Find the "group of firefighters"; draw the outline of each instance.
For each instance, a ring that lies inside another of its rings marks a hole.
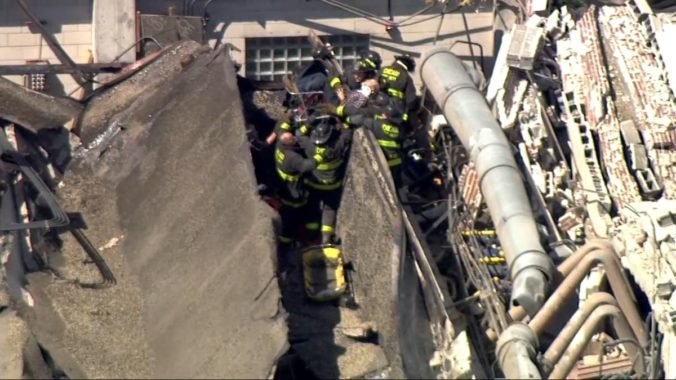
[[[330,62],[333,57],[330,49],[323,49],[316,54],[314,63],[320,68],[317,77],[307,71],[295,81],[294,86],[299,93],[292,93],[292,99],[287,106],[297,112],[289,112],[289,119],[278,120],[270,140],[276,140],[274,154],[276,174],[278,178],[277,195],[281,202],[280,213],[282,224],[279,236],[280,247],[285,250],[293,246],[299,237],[300,226],[304,226],[307,240],[316,241],[321,237],[322,244],[334,244],[338,242],[334,232],[353,131],[360,127],[368,128],[372,132],[381,148],[392,172],[396,184],[400,184],[401,168],[403,159],[402,146],[408,122],[408,113],[414,109],[416,101],[416,91],[411,74],[415,69],[415,62],[408,54],[396,56],[392,65],[383,67],[380,55],[373,51],[363,51],[354,65],[339,76]],[[319,100],[314,104],[305,104],[303,94],[320,93]]]

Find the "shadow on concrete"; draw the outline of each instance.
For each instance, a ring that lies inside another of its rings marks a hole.
[[[273,228],[274,213],[256,196],[256,185],[233,65],[228,56],[204,50],[192,42],[183,42],[166,50],[164,56],[116,86],[96,94],[89,101],[83,123],[84,145],[76,151],[59,193],[65,209],[82,211],[88,219],[90,239],[100,250],[119,281],[115,287],[100,291],[81,289],[69,281],[56,281],[41,273],[29,277],[29,289],[36,300],[35,314],[29,321],[39,343],[48,349],[70,378],[267,378],[281,355],[288,349],[286,329],[274,267],[275,239]],[[96,281],[98,273],[82,260],[82,252],[72,239],[64,239],[62,274],[67,280]],[[192,53],[195,60],[183,66],[181,60]],[[101,139],[101,132],[112,131],[111,135]]]

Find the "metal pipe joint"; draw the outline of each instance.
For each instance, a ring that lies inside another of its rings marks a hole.
[[[507,379],[541,379],[542,377],[535,363],[535,358],[539,347],[537,335],[525,324],[517,322],[511,325],[501,334],[497,344],[496,351],[499,365],[504,374]]]

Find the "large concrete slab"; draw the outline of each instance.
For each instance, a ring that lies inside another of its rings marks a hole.
[[[46,128],[54,128],[62,126],[78,117],[83,108],[82,105],[73,100],[68,98],[54,97],[27,89],[0,76],[0,118],[4,119],[35,131]]]
[[[399,269],[403,234],[401,214],[389,173],[377,165],[378,159],[385,160],[364,131],[360,130],[355,133],[339,218],[338,231],[342,239],[342,246],[345,259],[353,264],[355,270],[353,276],[354,285],[357,301],[360,306],[359,314],[365,320],[376,322],[379,338],[379,343],[384,349],[390,362],[391,377],[404,377],[400,354],[397,313],[396,307],[397,301]]]
[[[118,278],[116,287],[100,291],[80,289],[70,284],[52,283],[38,287],[36,304],[51,303],[42,315],[59,317],[54,329],[61,337],[59,350],[79,365],[85,377],[226,378],[265,378],[287,346],[287,334],[273,262],[275,246],[271,209],[257,197],[234,71],[228,55],[204,52],[182,69],[180,63],[189,49],[168,49],[165,64],[139,72],[129,79],[126,87],[115,87],[98,94],[102,99],[92,99],[86,111],[100,116],[88,118],[97,123],[112,118],[125,127],[104,141],[107,147],[75,155],[74,170],[67,175],[61,195],[69,210],[78,209],[88,218],[90,239],[99,247],[112,243],[102,252]],[[60,268],[63,275],[96,281],[96,271],[81,264],[81,252],[66,238],[64,265]],[[169,81],[146,83],[142,78],[160,76],[166,69],[174,73]],[[104,100],[115,98],[113,114]],[[47,330],[38,317],[35,323]],[[132,101],[118,98],[132,95]]]
[[[361,319],[374,323],[378,329],[379,343],[386,353],[390,368],[389,376],[395,378],[431,378],[435,376],[428,364],[434,350],[429,321],[422,296],[415,261],[406,247],[401,210],[388,167],[378,145],[372,135],[362,130],[357,130],[353,141],[349,165],[338,222],[338,227],[345,259],[354,266],[353,283],[359,308],[357,314]]]

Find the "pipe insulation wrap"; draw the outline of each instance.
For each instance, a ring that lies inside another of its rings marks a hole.
[[[513,149],[493,115],[484,97],[476,87],[463,62],[444,47],[430,50],[424,56],[420,68],[423,82],[441,109],[475,164],[480,181],[480,187],[510,268],[510,276],[513,282],[512,304],[522,305],[531,317],[537,312],[545,301],[548,284],[553,272],[553,263],[541,245],[537,228],[519,169],[513,155]]]
[[[537,336],[528,326],[520,322],[516,322],[508,327],[501,335],[497,343],[496,351],[498,362],[503,373],[507,379],[542,379],[540,372],[534,361],[539,346]]]

